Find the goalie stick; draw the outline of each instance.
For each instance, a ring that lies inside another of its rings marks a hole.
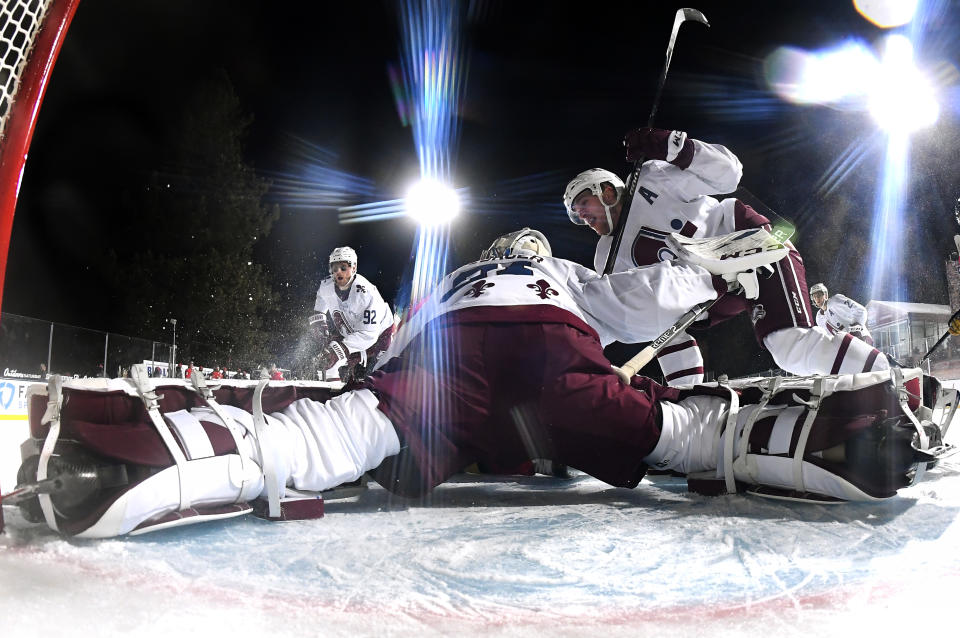
[[[698,304],[684,314],[647,346],[620,367],[612,366],[614,371],[623,382],[629,385],[630,379],[646,365],[671,341],[694,322],[699,315],[709,310],[724,295],[720,295],[715,299]],[[790,239],[795,231],[795,227],[777,214],[776,218],[783,221],[782,225],[772,225],[770,234],[780,242],[785,243]]]
[[[677,36],[681,25],[688,21],[695,21],[710,27],[709,23],[703,13],[695,9],[689,8],[683,8],[677,10],[670,38],[667,46],[665,62],[659,80],[650,114],[647,121],[647,126],[652,127],[669,69]],[[620,245],[630,207],[637,187],[640,169],[644,161],[642,157],[633,163],[633,169],[623,190],[623,198],[620,216],[613,232],[611,246],[602,274],[611,274]]]

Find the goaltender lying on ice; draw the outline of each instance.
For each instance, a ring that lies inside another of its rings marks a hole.
[[[322,516],[319,492],[357,479],[367,472],[386,489],[403,496],[419,497],[474,462],[510,468],[532,459],[548,459],[574,467],[612,485],[633,489],[650,466],[685,474],[692,489],[714,493],[748,490],[792,498],[871,501],[890,497],[922,477],[925,468],[945,452],[931,406],[943,393],[916,368],[849,375],[779,379],[670,389],[638,375],[623,384],[601,352],[609,341],[640,342],[655,338],[690,307],[725,294],[754,294],[757,269],[782,257],[783,247],[763,231],[732,234],[715,263],[676,261],[604,276],[550,254],[549,244],[540,232],[524,229],[497,239],[477,260],[449,274],[401,328],[375,374],[342,394],[319,382],[231,382],[211,389],[201,378],[156,382],[136,367],[132,379],[66,380],[58,376],[28,392],[31,439],[25,442],[19,480],[24,516],[67,535],[106,537],[246,513],[257,507],[273,520]]]

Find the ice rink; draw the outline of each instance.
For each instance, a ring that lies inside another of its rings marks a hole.
[[[47,635],[96,636],[343,636],[436,635],[789,636],[891,635],[942,630],[960,583],[960,454],[927,473],[925,481],[880,504],[813,505],[742,496],[704,497],[687,493],[683,479],[660,476],[646,479],[636,490],[614,489],[582,474],[570,480],[538,477],[500,478],[461,476],[437,490],[429,502],[400,501],[375,485],[358,499],[328,503],[326,518],[307,522],[271,523],[250,517],[106,541],[64,540],[43,527],[27,524],[14,508],[6,507],[7,533],[0,536],[0,635],[7,638]],[[957,443],[960,428],[953,428],[946,439]]]

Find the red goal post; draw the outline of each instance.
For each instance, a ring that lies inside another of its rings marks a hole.
[[[0,307],[2,307],[2,295],[14,215],[20,186],[29,146],[47,84],[64,38],[80,0],[0,0]],[[0,533],[3,529],[3,513],[0,507]]]
[[[1,0],[0,5],[0,292],[3,288],[15,208],[28,150],[45,89],[67,30],[80,0]]]

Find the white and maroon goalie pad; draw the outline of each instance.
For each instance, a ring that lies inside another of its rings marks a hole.
[[[927,449],[930,442],[916,415],[923,413],[920,369],[894,370],[851,375],[780,378],[732,383],[740,393],[738,410],[735,404],[718,444],[718,469],[687,476],[691,491],[710,494],[745,490],[768,496],[814,500],[870,501],[893,497],[898,489],[912,484],[922,476],[926,463],[912,461],[911,439],[915,431],[920,449]],[[894,422],[906,438],[894,449],[879,436],[883,428],[892,428]],[[736,436],[727,436],[735,422]]]
[[[294,457],[301,449],[259,441],[249,421],[257,382],[227,382],[213,390],[214,401],[208,402],[185,381],[169,380],[145,391],[129,379],[64,379],[56,376],[48,385],[37,384],[28,388],[27,399],[31,438],[21,447],[24,460],[39,456],[38,478],[43,479],[51,457],[68,458],[73,451],[82,450],[85,459],[94,458],[97,466],[123,466],[127,480],[119,485],[105,487],[79,511],[57,506],[56,495],[39,497],[46,525],[64,534],[85,537],[106,537],[242,514],[252,510],[248,502],[266,493],[261,447],[272,457]],[[304,413],[303,404],[322,405],[334,395],[330,385],[319,383],[282,382],[270,384],[262,394],[261,410],[273,426],[277,423],[269,414]],[[297,464],[288,462],[273,479],[284,482]],[[210,406],[227,415],[225,423]]]

